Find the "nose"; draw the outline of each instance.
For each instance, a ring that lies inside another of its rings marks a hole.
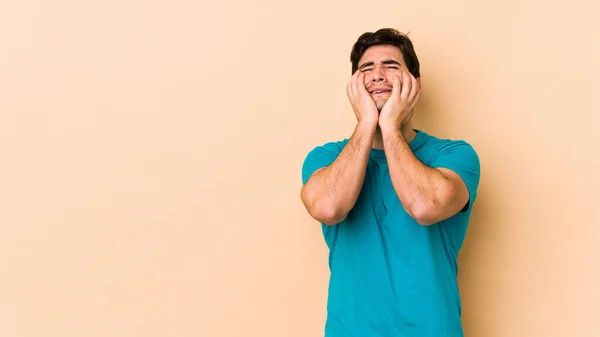
[[[384,81],[385,79],[383,72],[380,66],[375,66],[372,70],[372,77],[371,81],[373,82],[377,82]]]

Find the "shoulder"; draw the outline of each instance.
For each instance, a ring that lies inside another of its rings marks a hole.
[[[331,141],[320,144],[313,147],[309,150],[308,155],[315,152],[326,151],[326,152],[335,153],[339,154],[343,149],[346,145],[348,143],[349,139],[343,139],[341,140]]]
[[[469,195],[469,203],[466,209],[470,209],[477,196],[481,173],[481,166],[479,156],[473,145],[467,141],[462,139],[444,139],[432,136],[429,136],[427,142],[430,152],[430,158],[428,164],[431,168],[446,169],[452,171],[460,177],[465,184]]]
[[[327,166],[334,162],[348,142],[348,139],[342,139],[344,140],[332,141],[316,146],[309,150],[304,159],[302,166],[302,179],[303,183],[306,183],[312,174],[319,169]]]
[[[431,164],[442,161],[448,161],[453,162],[457,161],[469,165],[475,165],[479,168],[480,162],[478,152],[472,144],[466,140],[462,139],[458,139],[442,138],[431,135],[426,135],[426,140],[423,145],[428,148],[428,152],[431,154],[430,161]]]
[[[473,145],[467,141],[462,139],[443,139],[435,137],[431,137],[430,142],[431,142],[432,154],[428,166],[435,168],[442,168],[450,170],[456,173],[466,184],[471,196],[471,203],[474,201],[480,181],[481,171],[481,167],[479,155]]]

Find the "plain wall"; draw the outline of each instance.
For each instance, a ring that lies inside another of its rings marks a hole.
[[[23,1],[2,1],[0,15],[0,337],[161,337],[322,336],[328,281],[327,256],[319,225],[307,215],[300,201],[301,165],[308,150],[325,142],[349,137],[355,122],[344,90],[350,74],[349,50],[360,33],[388,26],[411,34],[422,64],[423,92],[416,114],[416,127],[437,136],[468,140],[477,150],[482,163],[481,188],[458,267],[466,337],[597,337],[600,305],[599,104],[599,6],[591,1],[418,1],[408,2],[229,0],[224,1]]]

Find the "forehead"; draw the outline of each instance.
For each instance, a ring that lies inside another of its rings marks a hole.
[[[366,62],[370,62],[379,63],[383,61],[392,59],[404,64],[404,61],[402,53],[398,47],[389,45],[379,45],[370,47],[364,52],[359,61],[359,66]]]

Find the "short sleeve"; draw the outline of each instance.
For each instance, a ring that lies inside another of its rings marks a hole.
[[[430,166],[436,168],[445,168],[453,171],[461,177],[467,186],[469,193],[469,204],[463,211],[471,209],[476,198],[480,180],[480,162],[478,154],[471,145],[464,141],[451,141],[441,146],[430,162]]]
[[[335,160],[341,152],[344,146],[344,142],[330,142],[323,145],[316,147],[309,152],[306,157],[303,163],[302,168],[302,184],[306,184],[311,175],[317,170],[324,167],[328,166],[335,161]]]

